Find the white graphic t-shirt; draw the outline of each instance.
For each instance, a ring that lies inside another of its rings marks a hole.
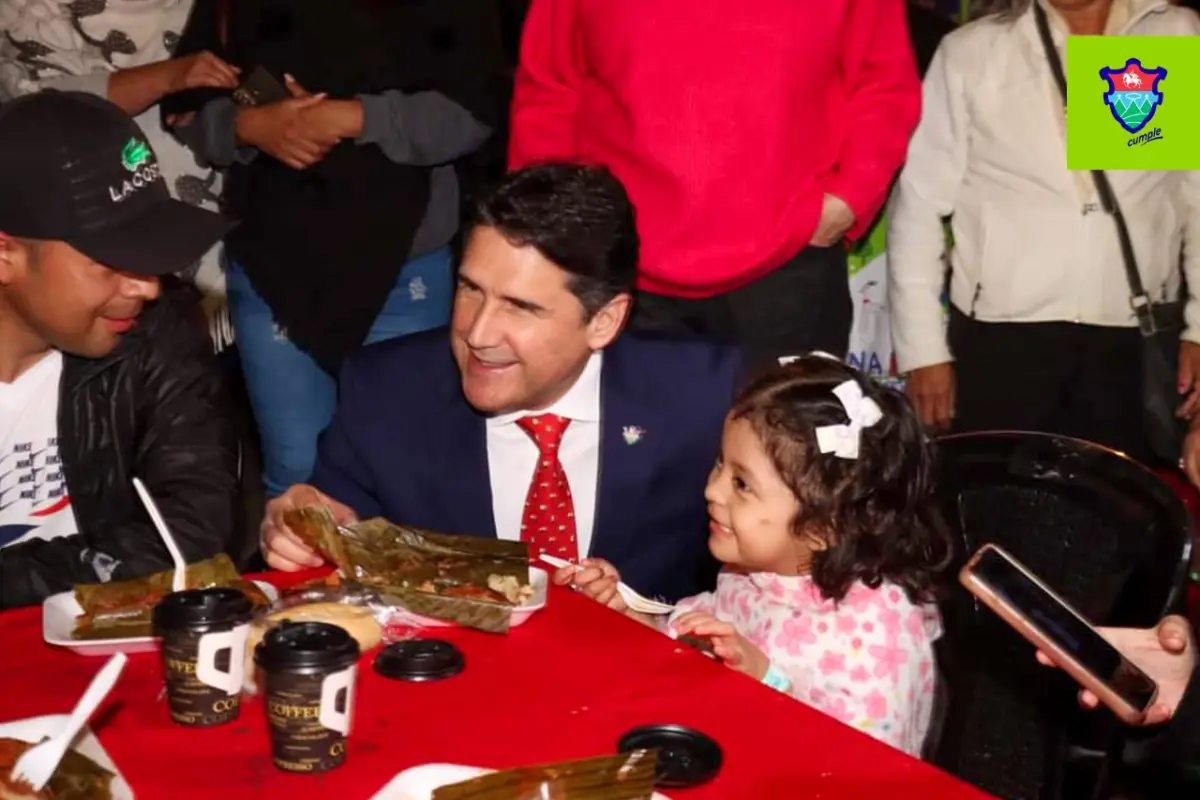
[[[58,451],[57,415],[63,359],[59,352],[52,352],[9,384],[0,382],[0,547],[36,538],[49,539],[77,533],[77,525],[68,496]]]

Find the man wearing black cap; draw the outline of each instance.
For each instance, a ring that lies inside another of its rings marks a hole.
[[[131,478],[140,477],[156,500],[187,561],[209,558],[225,548],[233,528],[237,498],[237,440],[210,345],[190,290],[164,277],[194,262],[232,227],[229,219],[171,199],[154,155],[132,120],[108,101],[79,93],[43,91],[0,107],[0,608],[32,604],[76,584],[134,577],[169,568],[171,559],[134,493]]]

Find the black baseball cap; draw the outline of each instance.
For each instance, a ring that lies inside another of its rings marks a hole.
[[[171,198],[155,155],[138,125],[119,107],[102,98],[82,93],[47,90],[0,105],[0,232],[23,238],[63,241],[104,266],[145,276],[159,276],[179,272],[193,265],[235,225],[233,219]]]

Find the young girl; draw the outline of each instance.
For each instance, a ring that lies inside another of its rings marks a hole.
[[[664,624],[670,634],[708,637],[717,656],[727,664],[910,754],[919,756],[930,722],[936,678],[931,644],[940,634],[940,621],[933,600],[933,586],[950,557],[949,539],[935,508],[933,458],[918,419],[901,392],[879,385],[832,358],[812,354],[760,378],[740,395],[726,420],[720,454],[706,489],[710,519],[709,549],[724,565],[715,590],[682,600]],[[615,590],[620,575],[609,562],[592,558],[555,574],[557,583],[571,582],[594,599],[654,626],[663,622],[630,611]]]

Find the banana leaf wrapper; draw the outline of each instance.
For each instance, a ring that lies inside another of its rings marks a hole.
[[[353,571],[341,532],[330,509],[323,506],[306,506],[285,511],[283,515],[285,525],[308,546],[321,554],[337,567],[338,571],[345,577],[353,577]]]
[[[300,538],[334,563],[343,577],[376,586],[401,607],[409,611],[485,631],[501,633],[508,631],[513,610],[530,589],[527,544],[480,537],[448,535],[396,524],[377,518],[339,527],[327,508],[306,508],[285,512],[285,522]]]
[[[112,796],[111,784],[115,776],[85,756],[74,750],[68,750],[48,783],[41,793],[32,793],[27,786],[18,785],[14,787],[7,782],[13,766],[23,753],[36,745],[15,739],[1,738],[0,743],[0,795],[5,790],[20,789],[14,793],[20,796],[27,791],[31,797],[45,797],[54,800],[110,800]]]
[[[637,750],[628,753],[554,764],[501,771],[437,789],[433,792],[431,800],[652,800],[657,753],[651,750]]]
[[[511,619],[514,606],[507,604],[444,596],[429,592],[385,590],[385,597],[396,606],[421,616],[450,621],[461,626],[492,633],[507,633],[511,625]]]
[[[169,570],[139,578],[109,583],[77,585],[74,596],[84,612],[77,619],[71,638],[78,640],[143,637],[152,635],[152,612],[155,605],[171,591],[174,571]],[[188,590],[224,586],[242,589],[256,606],[266,606],[270,601],[253,582],[242,579],[231,559],[225,554],[187,566],[185,582]]]

